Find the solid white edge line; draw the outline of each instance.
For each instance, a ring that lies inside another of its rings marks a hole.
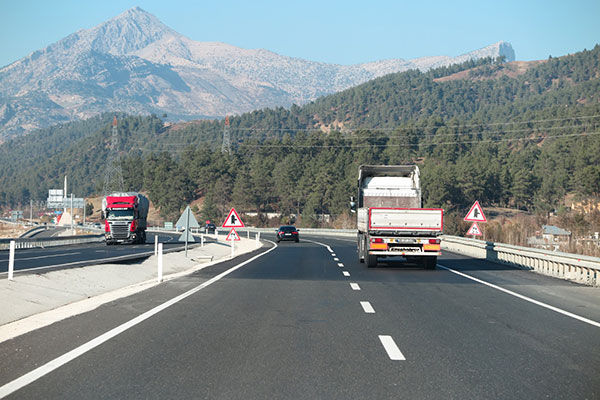
[[[320,245],[321,246],[326,247],[331,254],[334,255],[335,255],[334,251],[333,250],[329,245],[315,241],[306,239],[304,239],[304,241]]]
[[[357,291],[361,290],[359,285],[357,284],[359,283],[350,283],[350,285],[352,289],[353,290]]]
[[[366,301],[361,301],[360,303],[365,313],[375,313],[375,311],[370,302]]]
[[[498,286],[474,277],[458,271],[452,269],[439,264],[437,266],[448,271],[463,277],[474,281],[495,289],[518,298],[529,302],[534,304],[556,312],[583,322],[600,328],[600,323],[572,313],[553,306],[528,297]]]
[[[347,277],[351,276],[350,275],[350,273],[346,271],[343,271],[343,275]]]
[[[378,335],[379,338],[390,359],[394,361],[402,361],[406,359],[400,350],[391,336],[387,335]]]
[[[120,334],[125,331],[186,298],[218,281],[232,272],[274,250],[278,246],[273,242],[274,247],[247,260],[214,277],[200,285],[156,307],[121,325],[68,352],[16,379],[0,387],[0,399],[5,397],[24,387],[60,367]]]

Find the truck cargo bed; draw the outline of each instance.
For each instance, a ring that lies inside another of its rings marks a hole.
[[[393,231],[397,232],[408,231],[421,231],[430,233],[443,230],[443,209],[407,208],[384,208],[373,207],[369,208],[363,208],[358,210],[358,228],[362,231]]]

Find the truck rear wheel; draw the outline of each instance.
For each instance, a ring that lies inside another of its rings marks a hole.
[[[366,263],[368,268],[372,268],[376,267],[378,262],[377,260],[377,256],[372,255],[368,255],[364,258],[366,259]]]
[[[361,234],[358,238],[358,244],[357,249],[358,255],[358,259],[360,263],[364,263],[365,262],[364,253],[363,251],[364,247],[363,242],[364,240],[362,235]]]
[[[437,257],[424,257],[422,261],[422,263],[425,269],[432,270],[434,270],[436,267],[437,261]]]
[[[375,255],[370,255],[368,252],[368,248],[369,244],[365,239],[364,244],[364,258],[368,268],[373,268],[377,266],[377,256]]]

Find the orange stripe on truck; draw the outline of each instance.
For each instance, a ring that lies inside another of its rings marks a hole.
[[[370,243],[370,249],[373,250],[388,250],[388,244],[386,243]]]

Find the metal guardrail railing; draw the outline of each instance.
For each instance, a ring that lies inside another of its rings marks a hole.
[[[0,250],[8,250],[10,246],[10,242],[14,240],[16,249],[37,248],[42,248],[66,245],[99,242],[104,241],[104,235],[100,234],[101,235],[89,235],[71,236],[47,238],[27,238],[5,239],[0,239]]]
[[[533,271],[545,275],[594,286],[600,286],[600,258],[552,251],[478,240],[453,236],[443,236],[442,245],[443,249],[516,267]]]

